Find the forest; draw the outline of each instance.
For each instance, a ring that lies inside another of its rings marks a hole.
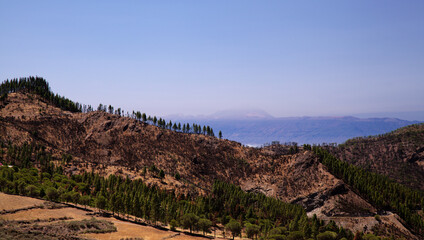
[[[418,210],[424,209],[424,193],[420,191],[414,190],[397,183],[383,175],[367,171],[361,168],[340,160],[335,157],[326,150],[320,147],[315,146],[312,150],[316,153],[320,160],[329,170],[333,174],[344,181],[351,186],[362,196],[369,201],[376,207],[384,211],[392,211],[396,213],[413,229],[418,233],[422,235],[424,230],[424,222],[423,217],[419,215]]]
[[[204,195],[191,196],[163,190],[154,185],[147,185],[141,180],[131,180],[122,176],[112,175],[106,178],[91,172],[85,172],[79,175],[65,176],[60,165],[55,167],[50,154],[46,152],[44,147],[27,144],[20,146],[3,143],[1,155],[4,166],[0,167],[0,191],[10,194],[16,194],[46,199],[52,201],[68,202],[97,208],[101,211],[108,211],[115,215],[122,217],[129,215],[135,216],[139,221],[144,221],[153,225],[169,225],[174,231],[176,227],[198,232],[205,233],[220,229],[226,233],[226,237],[244,236],[254,239],[362,239],[362,233],[356,233],[356,237],[351,231],[338,226],[332,221],[325,223],[316,217],[308,218],[304,209],[300,206],[283,202],[277,199],[260,194],[246,193],[238,186],[217,180],[213,185],[210,194]],[[63,156],[61,161],[66,162],[69,156]],[[5,166],[14,162],[14,167]],[[34,165],[40,166],[38,170]]]
[[[62,96],[53,93],[50,88],[48,82],[44,79],[40,77],[32,77],[8,80],[4,81],[0,86],[0,92],[1,100],[3,101],[7,98],[7,94],[17,92],[25,92],[32,93],[38,95],[50,103],[57,107],[61,108],[62,110],[74,112],[81,112],[81,105],[70,100]]]

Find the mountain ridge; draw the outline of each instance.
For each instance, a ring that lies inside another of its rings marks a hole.
[[[241,186],[244,191],[261,193],[288,202],[300,204],[311,214],[316,214],[322,219],[333,220],[340,224],[349,219],[355,221],[364,216],[372,219],[377,210],[351,187],[331,173],[327,169],[310,150],[296,145],[287,146],[276,144],[260,148],[245,147],[237,142],[200,134],[178,132],[148,124],[137,119],[109,113],[101,110],[87,113],[72,113],[59,108],[40,96],[25,92],[14,92],[9,94],[0,102],[0,138],[2,145],[2,160],[11,161],[8,151],[12,143],[18,146],[33,145],[43,145],[50,154],[53,162],[62,167],[65,173],[71,175],[87,171],[97,173],[106,176],[114,174],[130,179],[141,179],[148,184],[187,195],[207,194],[213,180],[218,179]],[[414,238],[410,232],[402,230],[404,235]],[[164,177],[158,177],[159,170],[163,171]],[[378,221],[372,220],[373,226],[379,225]],[[350,225],[356,231],[364,230]],[[34,162],[35,167],[42,163]]]
[[[8,142],[19,144],[43,144],[54,162],[62,167],[65,173],[72,175],[85,172],[93,172],[105,176],[115,174],[131,179],[140,179],[149,184],[188,195],[207,194],[211,183],[215,178],[241,186],[245,191],[262,193],[287,202],[297,203],[308,209],[309,214],[315,214],[323,219],[334,221],[356,231],[365,230],[351,225],[350,221],[365,221],[363,217],[368,216],[365,224],[379,225],[377,221],[371,220],[378,211],[342,181],[330,173],[318,160],[312,152],[303,150],[293,153],[290,146],[276,145],[260,148],[243,147],[240,143],[209,136],[178,132],[153,126],[134,119],[99,111],[87,113],[70,113],[50,105],[35,95],[18,93],[10,93],[3,104],[0,113],[0,133],[3,146]],[[145,171],[146,168],[164,170],[165,179],[158,178],[154,170]],[[406,229],[400,230],[405,237],[416,238]],[[7,155],[3,155],[3,159],[8,160]],[[9,151],[3,148],[4,154]],[[391,221],[383,224],[393,224]]]

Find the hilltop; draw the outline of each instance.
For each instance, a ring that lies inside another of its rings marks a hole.
[[[344,143],[330,149],[336,156],[342,160],[369,170],[375,172],[385,175],[392,179],[416,189],[424,191],[423,178],[424,180],[424,124],[416,124],[401,128],[389,133],[380,135],[367,137],[350,139]]]

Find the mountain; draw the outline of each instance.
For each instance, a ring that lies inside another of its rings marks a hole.
[[[239,185],[245,190],[259,192],[287,201],[303,202],[305,207],[312,210],[325,205],[329,215],[356,215],[361,214],[372,215],[376,210],[353,192],[341,181],[328,172],[311,152],[290,153],[289,146],[270,146],[262,149],[246,147],[237,142],[196,134],[183,133],[161,128],[130,118],[99,111],[87,113],[71,113],[60,109],[45,102],[42,98],[32,94],[10,93],[0,111],[0,140],[5,144],[11,142],[19,146],[27,143],[44,145],[54,160],[61,161],[64,155],[71,155],[73,160],[62,166],[65,172],[74,173],[89,172],[93,171],[102,175],[119,174],[134,179],[141,177],[143,169],[153,166],[164,171],[169,181],[165,184],[152,176],[142,177],[146,181],[171,189],[178,185],[178,192],[193,194],[205,193],[216,178]],[[349,208],[338,201],[322,201],[322,199],[352,198],[360,205],[360,209],[370,209],[361,213],[348,211]],[[178,181],[173,177],[177,173],[186,181]],[[303,201],[312,195],[317,200]]]
[[[254,120],[273,119],[274,117],[262,110],[227,110],[223,111],[220,111],[206,117],[205,119],[215,119],[224,120],[222,119],[230,120],[234,120],[243,119],[248,120],[246,119]]]
[[[64,98],[44,97],[52,96],[48,88],[40,92],[25,90],[8,91],[6,95],[1,87],[2,95],[0,102],[0,159],[6,165],[33,166],[39,169],[52,168],[48,161],[57,167],[70,178],[79,174],[96,174],[107,179],[111,185],[115,178],[110,176],[121,176],[125,183],[140,180],[148,186],[170,192],[182,199],[192,196],[207,196],[211,194],[214,181],[218,180],[240,186],[245,192],[258,193],[287,202],[301,205],[311,218],[315,213],[320,219],[334,222],[353,231],[380,232],[384,229],[388,229],[383,235],[418,239],[415,225],[411,225],[411,219],[400,219],[398,215],[385,211],[393,209],[377,207],[370,201],[370,194],[352,186],[325,164],[323,159],[311,149],[290,145],[274,144],[259,148],[246,147],[237,142],[200,134],[177,132],[132,118],[100,111],[81,112],[68,110],[79,109],[66,107],[75,105]],[[14,184],[0,177],[0,181],[11,190],[25,192],[25,181]],[[57,191],[73,190],[86,194],[87,188],[80,184],[75,184],[74,188],[68,186]],[[230,202],[234,212],[247,211],[240,208],[240,203]],[[61,177],[53,174],[39,176],[50,176],[55,181]],[[406,209],[421,209],[411,200],[413,204]],[[411,193],[404,190],[405,196],[395,196],[401,200]],[[331,227],[321,227],[322,231],[339,229]],[[104,189],[107,185],[101,185],[99,179],[99,184],[95,188]],[[41,149],[41,153],[31,153],[32,149]],[[284,226],[292,230],[297,228],[288,224]],[[222,218],[224,213],[220,212],[220,221],[224,224]],[[290,222],[298,225],[300,219]],[[374,217],[377,213],[381,214],[381,218]],[[62,179],[63,184],[71,180]],[[256,206],[261,209],[267,206]],[[83,178],[75,177],[75,181]],[[246,218],[244,214],[239,217]]]
[[[384,112],[370,113],[366,113],[354,114],[355,117],[364,118],[382,118],[386,117],[397,118],[406,120],[411,121],[424,121],[424,111],[408,111],[404,112]]]
[[[416,123],[419,121],[409,121],[392,118],[371,118],[341,117],[297,117],[275,118],[261,111],[243,111],[233,114],[226,112],[200,117],[180,117],[175,119],[186,122],[199,122],[210,126],[223,132],[224,138],[240,142],[246,145],[259,146],[263,144],[278,141],[283,143],[288,142],[296,142],[302,144],[306,143],[310,144],[331,143],[341,143],[351,138],[365,136],[375,135],[389,132],[401,127]]]

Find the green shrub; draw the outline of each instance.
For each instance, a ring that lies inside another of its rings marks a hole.
[[[317,235],[317,240],[335,240],[337,237],[337,233],[331,231],[328,231],[321,233]]]
[[[276,240],[287,240],[287,237],[285,235],[273,234],[275,235],[271,235],[270,234],[269,239]]]
[[[304,234],[302,232],[298,231],[293,231],[295,232],[289,232],[291,233],[287,236],[287,240],[303,240],[304,238]]]
[[[170,222],[170,229],[173,231],[175,231],[177,226],[178,226],[178,222],[174,219],[173,218]]]

